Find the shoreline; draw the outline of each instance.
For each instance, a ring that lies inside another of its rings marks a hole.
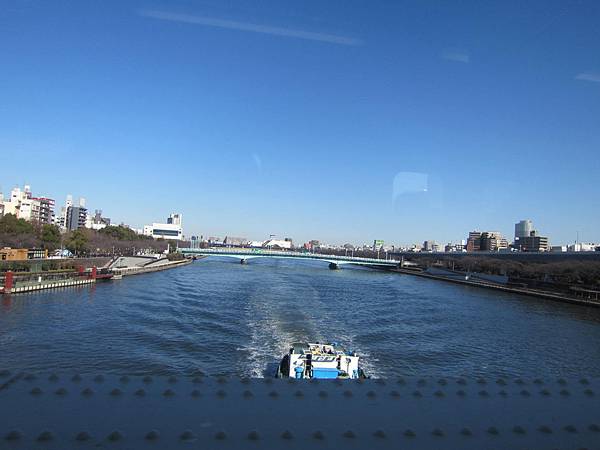
[[[410,275],[458,284],[475,287],[493,289],[505,292],[531,296],[539,298],[543,298],[559,302],[575,304],[582,306],[600,307],[600,302],[567,296],[562,294],[525,288],[506,286],[489,282],[465,280],[447,277],[440,275],[434,275],[402,268],[391,270],[397,273]]]

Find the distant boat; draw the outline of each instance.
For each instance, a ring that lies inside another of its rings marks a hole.
[[[308,343],[301,342],[297,343],[293,343],[288,353],[284,355],[277,369],[276,378],[317,379],[351,379],[368,378],[359,364],[359,356],[354,352],[348,352],[340,346],[335,343]]]

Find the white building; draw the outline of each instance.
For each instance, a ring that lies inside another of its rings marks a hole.
[[[143,229],[143,234],[147,236],[151,236],[156,239],[160,238],[174,240],[183,240],[182,215],[173,213],[169,217],[166,223],[152,223],[152,225],[145,225]]]
[[[262,248],[277,249],[291,249],[292,247],[292,241],[290,240],[284,240],[270,239],[264,242],[263,241]]]

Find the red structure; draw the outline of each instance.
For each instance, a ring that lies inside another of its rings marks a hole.
[[[14,275],[12,271],[8,271],[5,273],[4,286],[3,293],[10,293],[12,289],[13,285],[13,275]]]

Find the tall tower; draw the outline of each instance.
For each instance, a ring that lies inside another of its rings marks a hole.
[[[516,224],[515,225],[515,239],[518,238],[529,237],[532,231],[534,230],[532,221],[528,219],[526,220],[522,220]]]

